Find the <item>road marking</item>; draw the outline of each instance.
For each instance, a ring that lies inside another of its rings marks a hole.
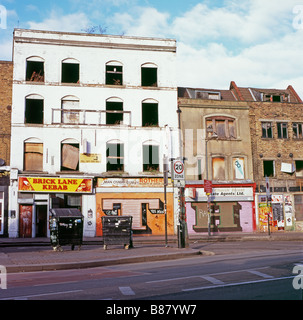
[[[62,294],[71,293],[80,292],[84,290],[72,290],[70,291],[55,292],[49,293],[39,294],[31,295],[21,296],[5,298],[0,298],[0,300],[24,300],[32,297],[36,297],[52,295]]]
[[[267,274],[254,270],[248,270],[248,272],[253,274],[256,275],[257,275],[264,278],[275,278],[272,276]]]
[[[123,295],[135,295],[134,291],[129,287],[119,287],[119,289]]]
[[[277,278],[269,279],[264,279],[260,280],[243,282],[233,283],[218,285],[202,287],[193,288],[183,289],[181,290],[185,292],[190,291],[194,291],[203,290],[220,288],[227,287],[237,286],[251,284],[266,282],[278,280],[290,279],[296,277],[294,276],[290,276],[286,277]]]
[[[200,277],[212,283],[217,285],[221,285],[225,283],[213,277],[209,276],[202,276]]]

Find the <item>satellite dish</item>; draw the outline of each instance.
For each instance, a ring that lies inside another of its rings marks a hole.
[[[5,162],[4,160],[0,158],[0,166],[2,166],[6,163]]]

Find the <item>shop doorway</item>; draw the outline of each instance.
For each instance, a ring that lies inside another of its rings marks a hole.
[[[48,206],[46,205],[36,205],[36,232],[35,236],[38,237],[47,237],[47,210]]]

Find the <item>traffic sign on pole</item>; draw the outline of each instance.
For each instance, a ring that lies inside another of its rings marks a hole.
[[[173,174],[172,176],[173,180],[184,180],[185,178],[184,167],[184,163],[180,160],[174,160],[173,163],[173,168],[172,172]]]

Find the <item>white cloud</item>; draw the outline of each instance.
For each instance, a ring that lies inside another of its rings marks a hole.
[[[149,8],[135,8],[132,15],[129,13],[119,13],[115,14],[112,20],[113,21],[120,25],[125,34],[133,36],[163,37],[167,36],[167,31],[169,27],[168,22],[169,15],[166,13],[162,13],[154,8],[147,7]]]
[[[53,9],[50,14],[50,17],[41,22],[29,21],[28,24],[30,29],[43,30],[59,31],[74,32],[78,32],[90,25],[90,22],[87,16],[83,13],[75,13],[66,15],[62,15]]]

